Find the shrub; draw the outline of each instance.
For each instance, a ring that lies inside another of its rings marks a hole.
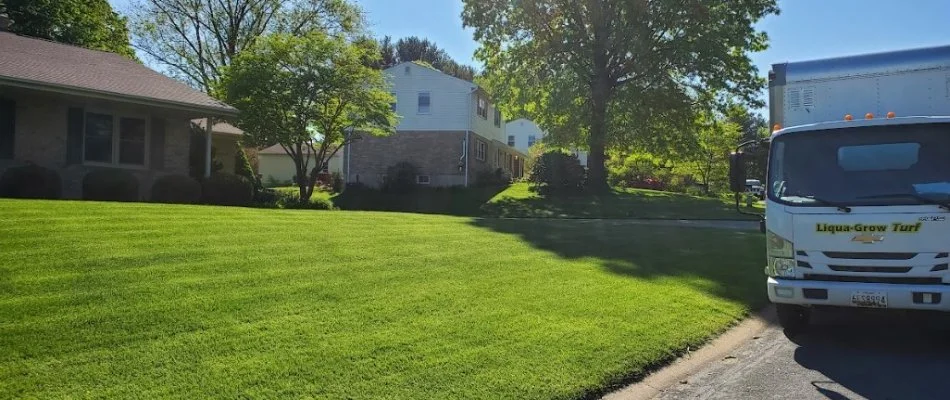
[[[511,183],[511,178],[502,168],[498,168],[494,170],[482,170],[477,173],[475,181],[477,187],[484,187],[503,186]]]
[[[24,198],[33,199],[57,199],[61,197],[62,181],[58,173],[52,170],[36,165],[27,165],[8,168],[0,177],[0,197]]]
[[[213,175],[209,178],[204,179],[201,184],[202,188],[202,203],[215,205],[236,206],[246,206],[251,204],[254,196],[254,190],[252,184],[243,178],[232,174],[223,174]]]
[[[157,178],[151,187],[151,202],[163,203],[196,204],[201,200],[202,194],[202,187],[199,182],[185,175],[168,175]]]
[[[533,164],[530,176],[530,180],[537,188],[555,192],[570,191],[576,191],[582,189],[585,179],[585,173],[584,168],[580,165],[576,156],[556,150],[543,153]]]
[[[140,200],[139,191],[139,180],[132,172],[121,169],[99,169],[87,173],[84,178],[82,183],[83,199],[87,200],[106,201],[123,201],[128,202]]]
[[[334,210],[335,208],[333,204],[329,200],[322,198],[312,198],[308,201],[301,201],[298,196],[292,196],[285,197],[283,202],[280,206],[280,208],[291,209],[325,210]]]
[[[416,187],[416,181],[419,170],[413,163],[403,161],[387,168],[387,173],[383,185],[383,190],[387,192],[400,193],[407,193],[413,191]]]
[[[332,172],[332,184],[331,188],[334,193],[340,193],[344,190],[345,186],[345,181],[342,175],[338,172]]]
[[[254,173],[251,164],[244,148],[239,144],[237,144],[237,150],[235,154],[235,159],[234,174],[245,179],[254,184],[255,187],[260,187],[261,184],[258,178]]]

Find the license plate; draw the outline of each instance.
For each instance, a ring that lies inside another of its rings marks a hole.
[[[851,297],[851,304],[858,307],[879,308],[887,308],[887,297],[886,292],[866,291],[853,291]]]

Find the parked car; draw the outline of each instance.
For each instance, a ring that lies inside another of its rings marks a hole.
[[[745,184],[747,192],[752,194],[758,198],[764,199],[765,189],[760,180],[755,179],[747,179]]]

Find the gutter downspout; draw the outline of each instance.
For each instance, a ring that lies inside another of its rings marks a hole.
[[[205,161],[205,171],[204,175],[206,179],[211,176],[212,156],[212,140],[213,122],[211,117],[206,118],[206,138]]]
[[[474,87],[467,100],[468,106],[468,110],[467,112],[469,116],[468,127],[464,141],[465,148],[463,152],[464,162],[464,187],[468,188],[469,184],[469,143],[470,137],[473,127],[473,121],[474,117],[471,113],[473,103],[473,99],[471,95],[477,93],[477,87]]]

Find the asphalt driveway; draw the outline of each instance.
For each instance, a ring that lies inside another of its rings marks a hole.
[[[773,323],[724,357],[708,363],[690,376],[662,390],[657,398],[664,399],[950,399],[950,316],[940,314],[864,313],[859,314],[827,311],[816,313],[811,330],[790,340]]]

